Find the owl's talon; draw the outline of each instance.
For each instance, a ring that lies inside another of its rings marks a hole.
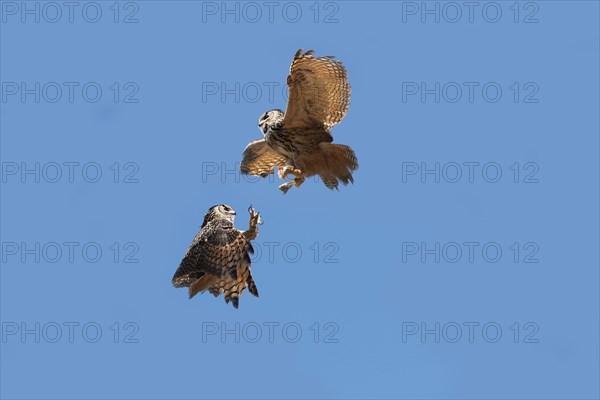
[[[291,174],[295,176],[295,177],[299,177],[302,176],[302,170],[298,169],[291,165],[287,165],[285,166],[279,167],[278,171],[278,175],[282,180],[286,179],[289,174]]]
[[[290,166],[280,166],[278,170],[278,175],[280,179],[284,180],[287,176],[289,172]]]
[[[248,209],[248,210],[250,214],[250,224],[254,226],[256,225],[260,225],[262,224],[262,220],[260,217],[260,213],[255,211],[251,205]]]
[[[286,194],[288,191],[290,187],[287,183],[282,185],[281,185],[278,187],[279,189],[282,193],[282,194]]]

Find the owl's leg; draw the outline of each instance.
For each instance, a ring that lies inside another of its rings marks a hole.
[[[262,220],[260,217],[260,213],[256,212],[251,205],[248,209],[250,214],[249,229],[244,232],[244,236],[249,240],[254,240],[258,234],[258,229],[257,225],[262,224]]]
[[[295,176],[300,176],[302,173],[302,171],[290,165],[285,165],[287,166],[280,167],[278,171],[279,176],[282,180],[286,178],[288,174],[291,174]]]
[[[283,166],[279,167],[278,171],[278,175],[280,179],[284,180],[287,176],[289,172],[293,167],[289,165],[285,165],[287,166]]]
[[[285,195],[289,189],[294,186],[296,187],[300,187],[304,181],[305,180],[304,176],[300,175],[293,180],[279,186],[279,190],[281,190]]]

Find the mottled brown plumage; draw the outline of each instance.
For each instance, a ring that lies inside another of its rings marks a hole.
[[[227,205],[218,205],[212,207],[205,216],[202,226],[191,244],[173,277],[172,282],[175,287],[188,287],[190,299],[198,293],[207,290],[216,297],[222,292],[227,303],[231,301],[234,307],[238,309],[239,299],[247,287],[250,293],[258,298],[258,292],[250,271],[251,261],[249,255],[254,252],[251,242],[258,234],[257,225],[262,223],[259,214],[249,207],[250,217],[249,228],[246,232],[238,230],[234,226],[235,211]]]
[[[265,136],[261,139],[251,142],[244,151],[241,166],[242,173],[265,177],[274,172],[273,167],[279,167],[279,177],[284,180],[290,172],[296,178],[278,187],[285,193],[293,186],[299,187],[308,176],[319,175],[328,188],[337,190],[339,182],[346,184],[353,181],[352,172],[358,168],[358,162],[352,149],[345,145],[332,144],[333,138],[330,133],[332,127],[342,121],[349,107],[351,90],[348,82],[346,68],[332,57],[314,57],[312,50],[303,53],[301,48],[294,57],[287,80],[289,97],[286,111],[272,110],[261,115],[258,125]]]

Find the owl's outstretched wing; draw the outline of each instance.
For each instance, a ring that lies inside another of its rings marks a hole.
[[[313,50],[303,53],[301,48],[296,54],[290,68],[290,74],[287,79],[289,94],[288,102],[282,126],[286,129],[293,129],[322,128],[328,130],[336,124],[341,122],[349,108],[351,93],[351,88],[348,82],[346,69],[340,61],[334,60],[332,56],[322,57],[312,57]]]
[[[263,177],[265,177],[274,172],[273,168],[277,166],[284,166],[287,162],[286,158],[281,155],[274,150],[266,143],[265,139],[260,139],[249,143],[243,153],[243,158],[241,164],[240,169],[243,174],[257,175]]]

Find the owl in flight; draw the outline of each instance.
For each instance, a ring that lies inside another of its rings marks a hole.
[[[280,190],[285,193],[293,186],[299,187],[307,177],[318,175],[329,189],[337,189],[340,181],[345,185],[349,182],[353,182],[352,172],[358,168],[358,163],[353,150],[348,146],[340,144],[332,144],[331,128],[342,120],[349,108],[351,89],[347,79],[347,72],[342,63],[330,57],[314,57],[312,50],[305,52],[301,48],[294,56],[287,82],[289,95],[286,112],[275,108],[262,114],[257,124],[265,136],[250,143],[244,151],[241,166],[241,173],[265,177],[274,172],[274,167],[278,167],[279,178],[285,179],[289,173],[296,178],[279,186]]]
[[[236,213],[230,206],[222,204],[211,207],[206,215],[199,231],[192,242],[172,279],[173,286],[177,288],[188,287],[190,299],[200,292],[207,290],[216,297],[222,292],[226,303],[232,302],[234,307],[238,309],[239,299],[247,287],[250,293],[258,298],[258,292],[250,271],[251,261],[249,255],[255,252],[250,242],[258,236],[258,230],[257,225],[262,223],[260,216],[251,206],[248,210],[250,214],[249,230],[241,231],[235,228],[233,224]]]

